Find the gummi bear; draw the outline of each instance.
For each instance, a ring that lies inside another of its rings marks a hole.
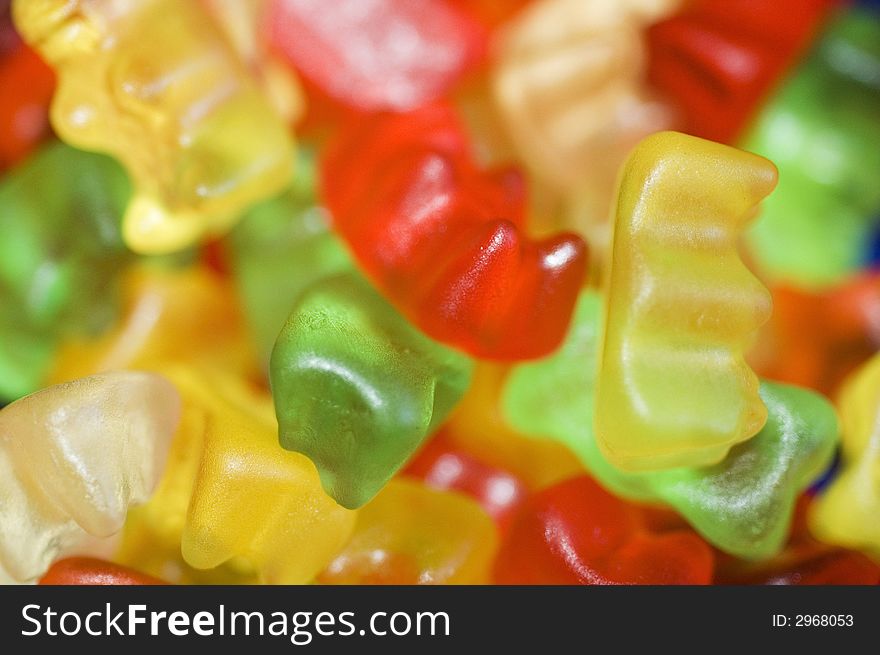
[[[160,253],[183,249],[205,234],[225,231],[247,205],[280,191],[290,178],[292,144],[285,124],[263,95],[254,79],[200,3],[168,0],[14,0],[13,7],[14,22],[27,41],[54,67],[59,79],[51,110],[52,126],[69,144],[114,155],[122,162],[133,180],[134,194],[124,215],[123,232],[127,244],[137,252]]]
[[[158,375],[140,372],[113,372],[52,386],[15,402],[0,411],[0,495],[5,499],[0,507],[0,569],[21,583],[41,577],[56,558],[75,552],[85,540],[111,537],[122,528],[129,507],[148,500],[164,469],[167,454],[180,414],[180,397],[169,382]]]
[[[322,172],[323,192],[336,229],[345,239],[363,270],[399,309],[429,336],[482,358],[509,360],[534,358],[552,351],[560,343],[586,271],[586,246],[577,235],[564,233],[533,241],[524,234],[525,204],[521,176],[507,169],[490,172],[479,170],[470,154],[464,129],[450,108],[437,104],[403,115],[384,115],[354,126],[328,149]]]
[[[876,355],[843,386],[839,403],[841,416],[842,470],[816,501],[812,513],[810,525],[817,538],[824,542],[865,551],[875,557],[880,556],[880,523],[877,519],[880,514],[880,421],[880,355]]]
[[[738,239],[745,225],[755,217],[758,204],[777,184],[774,165],[760,157],[718,144],[671,131],[649,136],[633,151],[622,173],[613,236],[596,392],[595,430],[599,447],[612,464],[633,471],[714,464],[723,459],[730,447],[755,435],[765,423],[768,412],[758,396],[758,379],[743,357],[758,328],[770,317],[770,293],[745,266],[738,253]]]
[[[654,532],[638,507],[618,499],[606,492],[587,476],[579,476],[540,491],[530,498],[517,515],[513,525],[502,543],[495,566],[495,582],[499,584],[710,584],[715,560],[711,549],[692,532],[678,529],[666,532]]]
[[[279,425],[279,435],[282,447],[303,453],[316,463],[325,489],[344,507],[358,508],[374,496],[427,437],[440,426],[468,386],[472,364],[467,357],[427,338],[413,327],[360,278],[351,273],[318,281],[301,295],[277,341],[271,359],[271,383]]]
[[[167,469],[151,501],[133,512],[133,520],[141,530],[150,532],[155,545],[176,544],[186,563],[197,569],[211,569],[229,564],[250,568],[261,582],[272,584],[300,584],[310,582],[348,540],[354,521],[354,513],[341,508],[322,491],[315,465],[304,456],[278,448],[271,398],[227,373],[172,365],[162,370],[182,395],[184,410],[180,428],[172,443]],[[123,543],[119,559],[123,564],[138,565],[138,544]],[[126,539],[138,539],[137,530],[125,534]]]
[[[481,59],[486,49],[486,36],[481,26],[467,15],[441,0],[270,0],[267,19],[270,41],[298,71],[326,94],[347,106],[364,111],[409,111],[438,98],[466,71]]]
[[[497,533],[492,521],[474,500],[454,492],[432,490],[418,482],[409,480],[393,480],[375,498],[360,510],[352,538],[320,575],[319,581],[328,584],[479,584],[488,582],[492,561],[497,545]]]

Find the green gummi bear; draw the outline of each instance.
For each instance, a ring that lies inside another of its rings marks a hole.
[[[119,224],[130,194],[130,187],[124,171],[110,157],[81,151],[60,143],[53,143],[44,147],[4,176],[0,183],[0,349],[0,398],[16,398],[36,390],[39,386],[52,357],[56,340],[64,334],[95,333],[110,322],[115,314],[112,289],[117,274],[131,258],[121,239]]]
[[[762,214],[751,231],[749,242],[761,268],[771,278],[816,288],[836,283],[865,264],[866,245],[880,218],[880,36],[880,22],[866,10],[853,9],[839,13],[816,44],[813,51],[767,103],[741,146],[771,159],[780,169],[779,185],[764,203]]]
[[[554,439],[569,447],[598,481],[614,493],[635,500],[665,504],[677,510],[701,534],[720,549],[740,557],[763,558],[774,555],[784,544],[796,497],[830,464],[837,441],[837,419],[832,405],[820,395],[797,387],[763,381],[759,393],[769,412],[767,423],[757,435],[733,448],[722,462],[711,466],[634,473],[621,471],[606,460],[596,444],[593,423],[597,337],[602,300],[595,292],[586,291],[581,294],[572,327],[561,349],[548,358],[514,367],[502,393],[502,407],[506,420],[523,433]]]
[[[370,500],[429,435],[436,430],[469,386],[472,367],[470,358],[423,335],[383,299],[362,277],[350,273],[317,281],[300,296],[276,342],[271,358],[270,375],[282,447],[305,454],[316,463],[324,489],[343,507],[356,509]]]
[[[250,209],[231,234],[230,244],[236,282],[246,315],[260,352],[266,361],[296,299],[303,290],[318,279],[351,269],[351,261],[340,240],[330,231],[327,213],[317,204],[314,153],[303,147],[299,153],[292,184],[285,192]]]

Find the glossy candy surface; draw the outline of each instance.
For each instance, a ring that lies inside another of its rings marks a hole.
[[[439,104],[398,116],[380,116],[365,124],[359,123],[330,147],[322,168],[323,191],[336,228],[351,248],[360,266],[397,308],[429,336],[482,358],[507,360],[537,357],[554,349],[562,339],[577,293],[585,277],[586,258],[585,245],[579,237],[565,233],[534,241],[524,234],[524,193],[521,176],[511,170],[480,171],[473,162],[461,124],[450,109]]]
[[[351,508],[362,506],[379,491],[427,436],[437,429],[468,387],[472,364],[467,357],[427,338],[408,323],[362,279],[350,273],[317,282],[300,296],[272,352],[271,381],[280,428],[279,435],[282,447],[304,453],[316,463],[325,489],[343,506]]]
[[[604,455],[616,466],[637,471],[718,463],[732,446],[753,436],[765,423],[767,412],[758,395],[758,378],[742,358],[759,327],[770,317],[771,305],[769,293],[741,261],[737,246],[740,233],[755,216],[757,204],[776,186],[776,170],[768,160],[729,147],[677,133],[665,131],[642,141],[623,168],[614,228],[597,386],[595,426],[598,443]]]
[[[842,426],[842,468],[838,476],[817,500],[811,518],[811,528],[820,540],[849,548],[864,550],[877,558],[880,554],[880,433],[880,355],[875,355],[843,388],[840,398],[840,407]]]
[[[168,252],[186,247],[208,233],[223,231],[247,205],[281,189],[290,176],[291,143],[285,126],[261,94],[254,80],[198,2],[167,0],[16,0],[13,4],[14,21],[24,37],[56,70],[59,85],[50,111],[54,129],[64,140],[81,148],[105,152],[119,158],[133,179],[134,194],[125,214],[123,230],[127,245],[140,252]]]
[[[880,15],[870,0],[0,0],[0,583],[58,585],[813,584],[880,585],[880,134]],[[290,612],[303,638],[302,614],[323,636],[324,613]],[[427,627],[416,611],[412,629]]]
[[[680,529],[657,533],[650,529],[646,517],[637,506],[615,498],[586,476],[579,476],[550,487],[534,495],[519,512],[501,547],[495,566],[495,583],[507,584],[709,584],[712,578],[713,558],[711,549],[692,532]]]
[[[649,53],[648,78],[653,85],[668,95],[680,111],[684,132],[723,143],[733,143],[760,107],[761,103],[814,38],[834,0],[695,0],[686,4],[681,12],[654,25],[648,32]]]
[[[114,563],[86,557],[75,557],[61,560],[52,565],[47,573],[40,579],[39,584],[44,585],[161,585],[166,584],[162,580]]]
[[[168,381],[152,373],[118,372],[94,376],[47,388],[14,403],[0,411],[0,496],[4,499],[0,512],[0,570],[22,583],[40,577],[56,557],[76,552],[86,541],[111,537],[122,528],[129,507],[148,500],[164,469],[169,446],[180,415],[180,397]]]
[[[384,110],[405,111],[414,109],[443,95],[462,73],[476,63],[484,54],[486,36],[480,24],[444,0],[271,0],[267,19],[270,40],[293,66],[326,94],[338,101],[358,110],[377,111]]]
[[[331,584],[478,584],[488,582],[491,564],[497,545],[496,527],[476,502],[460,494],[429,489],[416,481],[396,480],[391,482],[369,503],[359,511],[353,535],[350,540],[319,577],[320,582]]]
[[[507,527],[518,508],[527,498],[529,491],[525,483],[511,472],[485,463],[457,446],[447,434],[442,432],[435,436],[415,455],[402,472],[404,476],[421,479],[426,486],[436,489],[457,491],[472,497],[496,522],[502,530]]]
[[[607,487],[624,496],[647,501],[661,501],[675,508],[708,540],[722,550],[744,558],[765,558],[779,551],[784,542],[797,495],[811,484],[831,464],[837,439],[837,424],[833,407],[821,397],[806,390],[766,382],[762,384],[761,396],[769,411],[769,418],[760,432],[750,440],[733,447],[721,463],[701,468],[684,468],[640,474],[622,474],[596,454],[583,456],[592,460],[591,470]]]
[[[310,581],[348,539],[355,515],[339,506],[322,491],[315,466],[304,456],[278,448],[270,397],[253,390],[233,376],[216,371],[205,372],[173,366],[164,372],[178,389],[185,403],[181,425],[172,445],[167,468],[152,500],[134,513],[133,531],[127,533],[119,556],[122,562],[137,566],[140,555],[138,540],[146,532],[154,543],[176,546],[187,564],[199,570],[231,565],[254,573],[259,581],[274,584],[302,584]]]
[[[592,427],[595,384],[594,367],[599,319],[599,296],[587,291],[581,298],[572,330],[562,348],[552,358],[516,367],[503,391],[503,411],[513,425],[527,434],[552,438],[567,445],[599,482],[619,496],[643,501],[667,504],[679,512],[701,534],[720,549],[745,558],[765,558],[779,550],[784,542],[796,497],[830,465],[837,438],[837,422],[833,407],[818,395],[802,389],[766,382],[762,384],[761,397],[769,411],[768,421],[756,436],[732,448],[723,461],[709,467],[687,467],[655,472],[624,472],[608,462],[598,447]]]

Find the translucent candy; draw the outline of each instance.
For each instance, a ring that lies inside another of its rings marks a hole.
[[[208,373],[184,367],[172,367],[163,371],[179,390],[185,402],[181,426],[173,442],[166,471],[152,500],[135,513],[136,529],[127,533],[120,556],[121,562],[136,566],[139,546],[135,541],[146,533],[156,545],[178,544],[185,563],[197,569],[237,566],[255,572],[258,580],[272,584],[302,584],[310,581],[343,545],[351,533],[355,514],[337,505],[322,489],[315,466],[305,456],[280,449],[270,396],[254,391],[235,377],[214,370]]]
[[[320,576],[320,582],[338,584],[475,584],[488,582],[491,563],[498,542],[494,524],[476,502],[460,494],[429,489],[416,481],[395,480],[388,484],[376,498],[360,510],[352,538]]]
[[[324,488],[343,506],[356,509],[371,499],[448,415],[469,385],[472,363],[466,356],[428,338],[411,325],[364,280],[351,272],[319,281],[302,293],[277,341],[271,359],[271,383],[280,428],[279,436],[282,447],[307,455],[317,465]]]
[[[647,470],[718,463],[732,446],[755,435],[767,419],[766,409],[758,396],[758,378],[742,358],[759,327],[770,317],[771,301],[769,293],[739,259],[738,241],[744,226],[755,217],[757,205],[776,185],[776,170],[768,160],[729,147],[673,132],[649,136],[633,151],[623,171],[613,237],[597,389],[595,424],[599,446],[610,462],[624,469]]]
[[[13,403],[0,412],[0,496],[4,499],[0,509],[0,567],[18,581],[30,581],[42,575],[54,559],[72,552],[89,537],[110,537],[121,529],[129,507],[148,500],[164,468],[168,449],[180,416],[180,397],[169,382],[157,375],[137,372],[118,372],[98,375],[47,388]]]
[[[128,246],[139,252],[167,252],[187,247],[205,234],[224,231],[249,204],[279,191],[289,181],[292,145],[285,124],[262,95],[256,82],[199,3],[167,0],[16,0],[13,5],[15,23],[26,39],[57,70],[58,86],[50,114],[55,131],[70,144],[115,155],[133,178],[134,195],[124,216],[123,233]]]
[[[862,550],[880,558],[880,463],[880,362],[880,355],[875,355],[843,388],[839,402],[842,424],[842,468],[838,476],[817,500],[813,509],[810,525],[817,537],[824,542]]]
[[[669,13],[680,3],[676,0],[543,0],[531,5],[505,27],[499,40],[497,62],[492,81],[497,106],[520,155],[534,173],[546,183],[565,190],[588,185],[592,193],[603,195],[602,213],[610,201],[616,171],[630,149],[646,135],[671,126],[671,112],[644,88],[645,57],[643,31],[648,22]]]
[[[130,268],[122,278],[122,312],[119,320],[111,329],[95,338],[70,338],[63,343],[55,360],[50,379],[55,382],[120,368],[152,368],[162,363],[180,362],[223,369],[243,375],[256,374],[256,360],[231,285],[202,266],[175,268],[154,265],[143,265]]]

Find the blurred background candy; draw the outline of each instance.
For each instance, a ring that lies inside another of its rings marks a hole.
[[[123,0],[0,0],[0,497],[0,581],[47,584],[879,584],[880,580],[880,449],[876,428],[880,394],[880,6],[873,0]]]
[[[136,251],[155,253],[174,251],[192,244],[205,234],[223,231],[236,219],[243,208],[281,189],[289,177],[292,145],[283,121],[260,91],[256,81],[199,3],[168,0],[13,0],[13,12],[18,30],[54,68],[60,78],[51,111],[53,127],[72,145],[117,156],[132,177],[134,193],[125,212],[122,229],[127,243]]]
[[[868,243],[880,216],[880,150],[875,146],[880,140],[880,22],[870,11],[851,9],[834,14],[809,52],[765,104],[742,142],[743,147],[768,157],[780,167],[780,185],[768,199],[761,218],[752,230],[751,241],[756,259],[769,277],[811,289],[841,283],[846,275],[854,273],[865,263]]]
[[[107,328],[119,310],[119,273],[133,257],[123,244],[119,229],[119,220],[130,193],[127,178],[115,162],[104,156],[87,153],[59,143],[51,143],[43,147],[0,180],[0,204],[3,208],[3,219],[0,223],[0,348],[0,398],[13,399],[39,389],[45,381],[60,338],[78,335],[94,335]]]

